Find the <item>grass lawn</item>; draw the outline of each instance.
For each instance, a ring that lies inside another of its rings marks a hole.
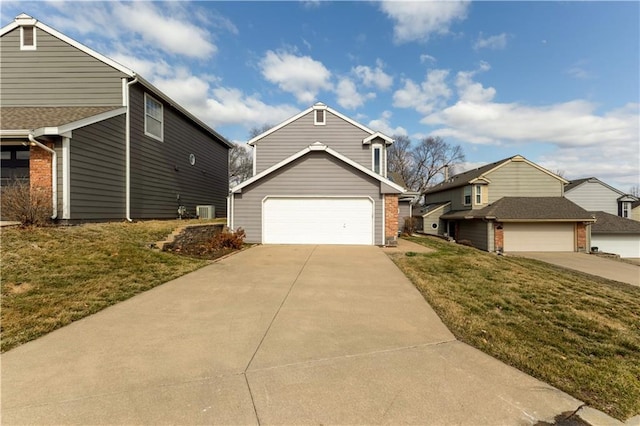
[[[197,221],[150,221],[134,223],[103,223],[69,227],[19,228],[2,228],[1,235],[2,250],[0,260],[2,308],[1,313],[1,350],[5,351],[151,288],[199,268],[207,264],[207,260],[149,250],[149,244],[163,239],[177,227]]]
[[[515,257],[502,257],[434,238],[408,238],[414,242],[437,249],[435,253],[391,256],[394,261],[416,286],[457,338],[503,361],[568,393],[594,407],[622,420],[640,414],[640,288],[565,270],[538,261]]]

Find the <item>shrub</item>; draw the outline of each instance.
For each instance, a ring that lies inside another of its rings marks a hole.
[[[242,248],[246,234],[242,228],[238,228],[235,232],[231,231],[224,231],[217,234],[213,237],[212,246],[213,250],[228,249],[238,249]]]
[[[405,217],[404,220],[404,233],[408,235],[411,235],[416,232],[418,224],[418,222],[417,218],[413,217]]]
[[[469,240],[462,239],[464,240],[458,240],[457,242],[458,244],[470,247],[474,247],[473,243]]]
[[[43,226],[51,221],[51,212],[52,212],[50,191],[43,188],[31,188],[28,182],[17,179],[2,187],[1,201],[2,217],[7,220],[19,221],[22,226]]]

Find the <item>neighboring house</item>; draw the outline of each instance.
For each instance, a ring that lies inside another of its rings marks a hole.
[[[640,258],[640,222],[624,218],[601,211],[594,212],[597,222],[592,225],[590,246],[593,251],[604,252],[617,254],[624,258]]]
[[[459,241],[466,240],[476,247],[491,252],[542,251],[584,251],[588,250],[589,225],[595,221],[590,213],[563,197],[563,189],[567,180],[517,155],[451,177],[425,192],[426,207],[423,211],[424,232],[451,237]]]
[[[640,221],[640,200],[632,203],[631,208],[631,219],[636,221]]]
[[[565,187],[565,197],[589,211],[600,211],[626,218],[631,218],[632,204],[638,201],[638,198],[630,194],[626,194],[594,177],[590,177],[571,181]]]
[[[178,207],[183,205],[192,216],[198,205],[214,206],[216,216],[225,216],[228,190],[228,141],[131,70],[79,43],[23,13],[0,31],[0,141],[2,156],[2,185],[13,179],[28,180],[32,189],[45,189],[51,197],[54,218],[67,221],[89,221],[178,217]],[[201,213],[212,212],[212,208],[202,208]]]
[[[318,103],[247,142],[253,147],[254,163],[254,177],[230,189],[228,222],[231,229],[242,227],[246,232],[246,241],[261,243],[391,245],[396,243],[398,228],[398,196],[405,191],[403,187],[387,179],[386,150],[393,141],[387,136],[372,130],[321,103]]]

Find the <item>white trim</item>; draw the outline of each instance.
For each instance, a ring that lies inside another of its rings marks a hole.
[[[253,146],[252,155],[252,176],[254,176],[256,175],[257,165],[257,146]]]
[[[121,79],[122,83],[122,106],[125,107],[127,106],[128,86],[127,87],[128,79],[129,78],[124,77]]]
[[[402,187],[367,168],[359,164],[328,147],[316,141],[315,143],[263,171],[249,179],[230,189],[231,192],[236,193],[241,191],[241,189],[247,186],[292,162],[312,151],[324,151],[333,156],[346,163],[392,188],[397,190],[403,194],[406,190]]]
[[[23,26],[20,26],[20,51],[32,51],[37,50],[37,33],[35,25],[27,25]],[[30,28],[32,32],[33,41],[33,45],[24,45],[24,40],[25,28]]]
[[[164,138],[164,104],[156,99],[145,91],[144,96],[144,134],[147,136],[157,140],[163,142]],[[159,120],[155,117],[151,116],[147,111],[147,99],[150,99],[154,102],[161,106],[160,107],[161,116]],[[147,118],[149,117],[160,122],[160,136],[154,134],[147,131]]]
[[[381,235],[381,246],[386,246],[386,199],[385,194],[381,194],[382,208],[381,215],[382,213]]]
[[[376,143],[371,146],[371,154],[372,162],[371,169],[374,173],[377,173],[384,177],[383,162],[383,153],[382,144]],[[376,167],[375,154],[376,150],[379,150],[379,170],[376,172]]]
[[[36,137],[47,135],[63,135],[79,128],[87,126],[126,113],[126,107],[122,107],[85,118],[56,127],[44,127],[33,130],[33,135]]]
[[[322,126],[326,125],[327,121],[326,107],[324,108],[316,108],[314,105],[313,111],[314,125],[317,126]],[[322,116],[323,120],[321,121],[318,120],[318,113],[322,111]]]
[[[70,214],[70,138],[64,137],[62,140],[62,219],[71,219]]]
[[[375,133],[371,135],[364,139],[363,140],[363,144],[369,144],[376,138],[380,138],[384,140],[386,144],[391,144],[395,141],[393,139],[385,135],[380,132],[375,132]]]
[[[264,220],[264,202],[271,198],[278,199],[290,199],[309,198],[344,199],[367,199],[371,201],[372,205],[372,245],[376,245],[375,232],[376,206],[375,199],[370,196],[352,195],[279,195],[266,195],[261,201],[261,243],[264,243],[264,235],[265,231]],[[383,195],[382,200],[383,207],[382,214],[384,219],[384,198]],[[383,226],[382,239],[384,243],[384,220],[383,221]]]

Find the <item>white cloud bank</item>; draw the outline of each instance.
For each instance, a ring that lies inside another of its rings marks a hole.
[[[474,50],[485,49],[489,49],[498,50],[505,49],[507,45],[507,34],[503,33],[496,35],[486,37],[485,38],[481,32],[473,46]]]

